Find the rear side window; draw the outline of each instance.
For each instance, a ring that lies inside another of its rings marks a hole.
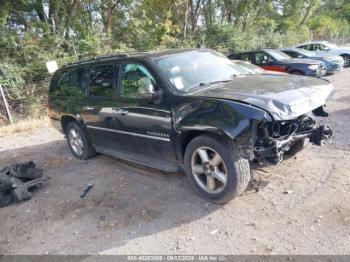
[[[300,48],[307,50],[311,50],[311,45],[309,44],[305,45],[299,46],[297,47]]]
[[[297,58],[298,56],[299,55],[295,52],[291,51],[282,51],[291,57],[293,58]]]
[[[114,73],[115,69],[114,65],[110,64],[112,65],[106,65],[96,66],[90,69],[89,76],[89,95],[92,96],[98,96],[111,97],[115,95],[115,88],[113,84],[114,82]]]
[[[252,58],[251,60],[251,54],[249,53],[244,53],[240,54],[231,54],[227,57],[232,60],[238,59],[236,60],[241,60],[251,62]]]
[[[84,70],[85,69],[81,68],[79,69],[75,69],[63,72],[60,76],[57,82],[56,88],[52,91],[52,95],[63,96],[84,96],[85,92],[82,86],[82,82],[84,74]]]
[[[252,62],[251,55],[250,53],[245,53],[243,54],[242,54],[240,59],[244,61]]]
[[[325,45],[321,44],[312,44],[310,49],[308,50],[313,51],[323,51],[325,49]]]

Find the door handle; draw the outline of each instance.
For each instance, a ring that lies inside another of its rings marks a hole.
[[[120,114],[122,116],[124,116],[128,114],[128,111],[124,109],[115,109],[115,113]]]

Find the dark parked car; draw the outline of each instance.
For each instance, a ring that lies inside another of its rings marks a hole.
[[[302,59],[298,59],[292,58],[284,53],[278,50],[270,49],[263,49],[259,50],[240,53],[236,53],[228,55],[228,58],[232,60],[237,59],[241,60],[248,61],[265,69],[266,70],[282,72],[292,74],[309,76],[320,77],[326,74],[326,67],[324,63],[320,61]]]
[[[295,58],[308,59],[321,61],[325,63],[327,71],[328,74],[334,73],[343,69],[344,63],[344,59],[340,56],[328,54],[318,54],[315,52],[310,51],[299,48],[288,48],[284,49],[281,49],[281,51],[293,58]]]
[[[327,116],[322,107],[335,91],[328,81],[322,79],[281,75],[258,74],[254,75],[242,74],[240,69],[228,59],[216,52],[206,49],[186,49],[137,54],[102,57],[65,66],[54,74],[49,91],[49,115],[54,125],[66,135],[69,147],[74,155],[80,159],[87,159],[99,152],[167,171],[185,170],[191,185],[198,194],[208,200],[218,203],[224,203],[237,196],[245,190],[251,178],[249,161],[262,161],[266,159],[275,164],[282,162],[284,153],[294,153],[301,149],[305,140],[309,139],[312,143],[320,144],[321,140],[331,135],[330,129],[326,126],[319,126],[313,116]]]

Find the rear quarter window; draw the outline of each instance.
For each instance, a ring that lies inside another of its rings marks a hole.
[[[283,52],[293,58],[297,58],[298,56],[299,55],[295,52],[291,51],[283,51]]]
[[[68,71],[64,71],[58,76],[52,89],[49,95],[58,96],[80,97],[85,95],[85,92],[83,87],[82,84],[84,74],[84,70],[85,69],[82,68],[78,69],[73,69]]]

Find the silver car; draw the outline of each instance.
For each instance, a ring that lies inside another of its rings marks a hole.
[[[307,50],[316,52],[318,54],[328,54],[341,56],[344,60],[344,67],[346,67],[350,66],[350,48],[340,47],[334,44],[330,43],[326,41],[312,41],[314,42],[310,42],[302,44],[295,46],[298,48],[306,49]]]
[[[285,48],[279,50],[294,58],[309,59],[315,60],[322,61],[325,63],[327,69],[327,73],[329,74],[334,73],[343,69],[344,64],[344,60],[341,56],[328,54],[318,54],[315,52],[299,48]]]

